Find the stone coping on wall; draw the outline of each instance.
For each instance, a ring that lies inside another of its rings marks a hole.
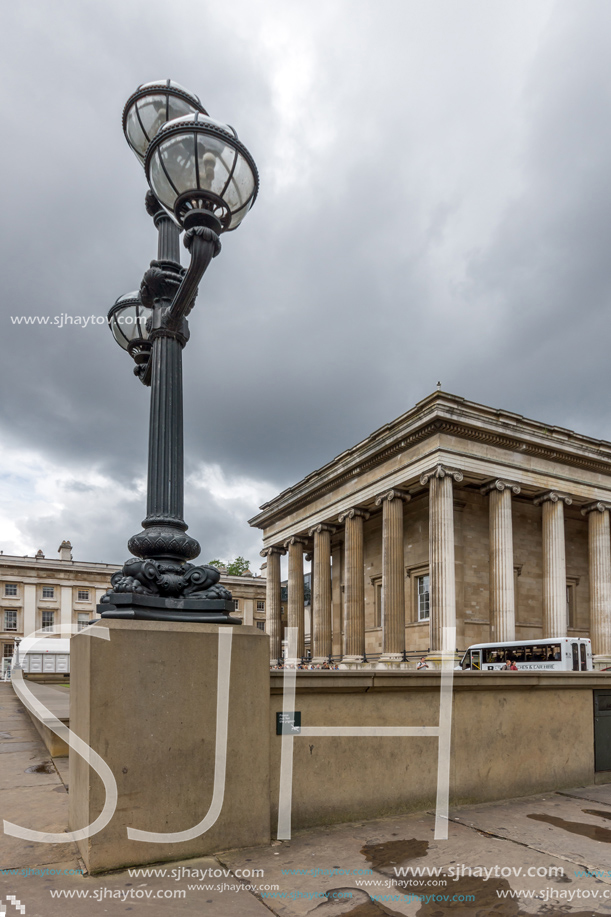
[[[374,691],[398,691],[440,688],[441,672],[377,671],[331,671],[323,673],[318,671],[297,670],[296,677],[296,693],[326,693],[330,692],[363,693]],[[611,689],[611,672],[605,675],[598,672],[562,672],[546,673],[524,672],[480,672],[454,671],[453,691],[472,691],[496,689],[505,691],[514,689],[535,688],[564,688]],[[270,671],[270,691],[272,695],[283,694],[283,670]]]

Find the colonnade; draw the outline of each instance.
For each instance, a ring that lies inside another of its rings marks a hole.
[[[320,523],[306,532],[261,552],[267,559],[267,630],[271,638],[271,663],[282,659],[280,577],[280,556],[288,552],[288,587],[287,624],[298,629],[297,657],[304,655],[304,548],[312,544],[312,661],[322,664],[332,652],[332,622],[331,539],[339,526],[343,526],[344,556],[342,661],[347,664],[362,663],[365,652],[364,522],[371,516],[369,509],[356,505],[344,510],[335,523]],[[430,651],[435,652],[454,649],[443,645],[444,628],[456,627],[455,541],[454,528],[454,484],[463,481],[462,471],[438,464],[420,476],[420,484],[429,488]],[[496,478],[480,489],[489,501],[489,592],[490,642],[516,640],[512,508],[512,496],[522,492],[518,483]],[[405,648],[405,572],[403,528],[403,508],[411,495],[397,487],[377,495],[375,505],[382,508],[382,566],[381,601],[382,651],[381,662],[396,664],[402,660]],[[542,557],[543,585],[542,638],[566,636],[566,556],[563,506],[573,503],[570,495],[547,490],[532,501],[542,509]],[[611,655],[611,504],[596,502],[582,506],[581,513],[588,518],[590,610],[590,634],[594,655]]]

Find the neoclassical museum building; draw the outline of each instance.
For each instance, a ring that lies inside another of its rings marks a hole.
[[[611,444],[439,391],[262,506],[250,524],[261,529],[267,565],[266,613],[272,661],[281,658],[284,627],[297,627],[296,656],[304,655],[304,556],[312,558],[312,604],[311,653],[316,663],[332,655],[350,666],[363,660],[364,653],[394,666],[407,653],[432,653],[451,648],[462,650],[475,643],[569,636],[590,637],[597,665],[611,663]],[[288,599],[285,614],[281,600],[280,554],[288,553]],[[454,626],[456,647],[443,645]]]

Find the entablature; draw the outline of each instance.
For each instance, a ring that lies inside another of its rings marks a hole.
[[[329,522],[346,505],[368,491],[370,481],[375,489],[409,486],[436,461],[441,460],[466,472],[473,466],[484,462],[490,465],[482,480],[480,467],[473,467],[474,481],[483,485],[493,477],[506,478],[536,492],[557,488],[572,493],[579,500],[611,500],[611,443],[590,438],[560,427],[546,425],[507,411],[492,409],[443,392],[436,392],[395,421],[380,428],[364,440],[262,506],[260,513],[250,520],[250,525],[267,530],[280,522],[296,521],[305,507],[327,509],[315,522]],[[425,456],[427,467],[421,467]]]

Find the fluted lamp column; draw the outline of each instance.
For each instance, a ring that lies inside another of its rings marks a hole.
[[[325,524],[320,524],[309,530],[309,536],[313,538],[312,595],[312,630],[311,639],[313,664],[321,664],[328,660],[332,650],[331,608],[332,604],[331,581],[331,558],[330,539],[332,534],[336,531],[335,527]]]
[[[566,565],[564,519],[564,504],[571,505],[572,497],[551,491],[536,497],[533,504],[542,506],[543,586],[543,609],[542,638],[567,637],[566,587]]]
[[[306,539],[297,536],[293,536],[285,542],[284,546],[288,551],[288,591],[287,614],[287,624],[289,628],[297,628],[297,643],[296,656],[287,660],[290,664],[296,665],[304,657],[305,651],[304,628],[304,587],[303,554]]]
[[[377,506],[382,506],[383,517],[382,524],[382,568],[381,613],[383,634],[382,639],[382,655],[379,662],[384,665],[396,665],[402,662],[405,649],[405,585],[403,530],[403,513],[404,503],[411,501],[410,495],[395,488],[379,496],[375,501]]]
[[[266,601],[266,631],[270,637],[270,665],[280,664],[283,658],[282,649],[281,591],[281,576],[280,557],[286,553],[285,549],[279,546],[272,546],[261,551],[260,555],[267,558]]]
[[[463,481],[463,474],[455,469],[450,469],[440,464],[420,476],[421,485],[429,485],[429,565],[430,587],[430,652],[453,652],[456,646],[450,645],[448,638],[444,643],[444,628],[456,628],[455,550],[454,535],[453,482]]]
[[[581,513],[588,516],[590,615],[590,635],[595,666],[601,668],[611,664],[611,539],[609,505],[602,502],[595,502],[582,508]]]
[[[482,494],[489,494],[489,582],[490,642],[515,641],[515,600],[513,554],[512,507],[512,494],[520,494],[520,486],[497,478],[480,489]]]
[[[363,523],[371,515],[361,508],[351,508],[339,516],[339,522],[345,524],[345,617],[343,665],[362,664],[365,653],[365,623]]]

